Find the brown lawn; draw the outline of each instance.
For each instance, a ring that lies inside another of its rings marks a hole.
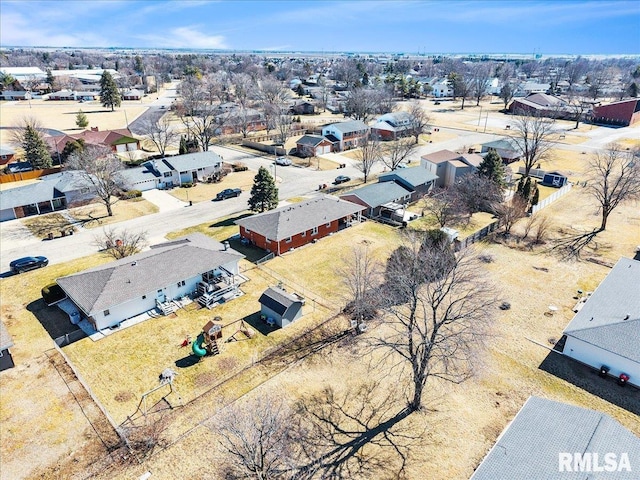
[[[248,170],[243,172],[230,172],[220,183],[196,183],[194,187],[188,188],[173,188],[167,192],[182,201],[192,201],[195,203],[205,201],[210,201],[215,198],[216,194],[225,189],[230,188],[239,188],[244,191],[250,190],[253,184],[253,179],[257,173]]]
[[[112,205],[113,216],[108,217],[106,208],[103,204],[98,202],[79,207],[69,209],[69,214],[82,224],[83,228],[94,228],[103,227],[107,225],[158,212],[159,210],[157,206],[141,197],[137,198],[118,201]]]

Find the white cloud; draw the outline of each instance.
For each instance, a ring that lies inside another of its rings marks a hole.
[[[219,49],[224,49],[228,47],[225,42],[225,37],[221,35],[208,35],[200,31],[198,27],[192,26],[172,28],[164,34],[137,35],[138,38],[146,41],[149,47],[184,48]]]

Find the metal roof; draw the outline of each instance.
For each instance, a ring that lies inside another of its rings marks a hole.
[[[382,182],[359,188],[349,192],[345,192],[341,197],[352,195],[357,197],[372,208],[376,208],[387,203],[396,201],[402,199],[411,194],[411,192],[396,182]]]
[[[88,315],[116,306],[150,293],[158,289],[241,259],[243,255],[231,249],[225,250],[222,244],[202,234],[193,234],[171,242],[154,246],[151,250],[143,252],[75,274],[59,278],[56,281],[74,303]]]
[[[438,176],[428,171],[427,169],[417,165],[416,167],[404,168],[381,174],[379,177],[379,182],[385,182],[394,180],[394,177],[398,179],[405,185],[415,189],[417,187],[428,183],[437,179]]]
[[[565,329],[563,333],[640,363],[640,261],[622,257],[585,303]]]
[[[530,480],[551,479],[574,480],[637,480],[640,467],[640,439],[612,418],[600,412],[538,397],[532,396],[526,402],[511,423],[501,434],[492,448],[472,476],[470,480]],[[604,465],[604,456],[608,453],[616,453],[618,460],[623,452],[628,454],[632,471],[598,472],[572,471],[559,472],[559,454],[568,453],[572,455],[576,452],[598,454],[600,466]]]
[[[365,207],[328,195],[314,197],[309,200],[292,204],[273,210],[250,216],[236,221],[236,224],[246,229],[257,233],[271,240],[280,241],[322,225],[362,211]]]

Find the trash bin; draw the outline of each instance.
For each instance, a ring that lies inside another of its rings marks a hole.
[[[47,237],[48,237],[49,240],[53,240],[54,236],[55,235],[51,232],[49,232]]]
[[[192,204],[192,200],[189,200],[189,206],[192,206],[193,202]]]

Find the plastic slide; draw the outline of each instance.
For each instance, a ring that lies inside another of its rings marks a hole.
[[[205,349],[203,345],[204,341],[204,334],[200,333],[194,342],[192,342],[192,350],[195,355],[199,357],[203,357],[207,354],[207,350]]]

